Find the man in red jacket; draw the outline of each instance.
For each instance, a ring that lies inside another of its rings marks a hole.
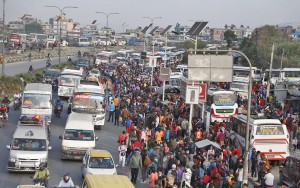
[[[125,142],[126,137],[126,133],[124,130],[119,136],[119,144],[122,144],[123,140]]]

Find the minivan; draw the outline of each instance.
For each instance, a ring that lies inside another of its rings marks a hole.
[[[63,139],[62,140],[61,159],[82,160],[83,157],[88,149],[90,149],[94,148],[96,143],[94,142],[98,140],[99,139],[95,135],[93,120],[93,119],[92,115],[88,114],[75,113],[71,113],[68,117],[63,135],[59,136],[59,139]]]

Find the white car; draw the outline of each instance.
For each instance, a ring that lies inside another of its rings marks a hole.
[[[117,171],[115,165],[112,155],[106,150],[95,149],[91,149],[87,151],[83,159],[83,162],[81,167],[82,173],[82,177],[83,177],[88,174],[92,174],[111,175],[117,175]]]

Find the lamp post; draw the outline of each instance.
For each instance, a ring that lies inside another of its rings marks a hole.
[[[125,33],[125,28],[129,26],[130,25],[128,25],[124,22],[122,25],[123,29],[123,33]]]
[[[75,6],[67,6],[62,8],[55,6],[46,6],[44,7],[56,8],[60,11],[59,20],[59,45],[58,43],[59,50],[58,48],[59,52],[59,65],[61,62],[61,34],[62,36],[61,31],[61,15],[63,14],[63,10],[69,8],[79,8]]]
[[[153,25],[154,20],[163,18],[161,17],[141,17],[145,19],[150,19],[151,21],[151,27],[152,29]]]
[[[97,13],[104,14],[106,17],[106,29],[108,29],[108,20],[109,16],[115,14],[116,15],[120,13],[111,13],[99,12],[95,12]],[[108,34],[106,30],[106,32],[106,49],[107,51],[107,46]]]
[[[2,60],[3,58],[2,63],[2,75],[4,75],[5,71],[5,60],[4,56],[5,52],[4,37],[5,27],[5,4],[6,0],[2,0],[3,4],[3,37],[2,41],[3,39],[2,46]]]

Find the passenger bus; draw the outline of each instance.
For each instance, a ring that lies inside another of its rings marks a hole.
[[[82,38],[82,37],[78,39],[78,46],[81,47],[86,47],[91,45],[91,42],[89,38]]]
[[[229,137],[233,144],[241,151],[243,151],[245,147],[245,143],[246,133],[248,130],[250,133],[250,140],[249,144],[258,151],[264,154],[270,160],[276,160],[274,161],[284,160],[290,155],[289,146],[289,134],[286,125],[282,124],[278,119],[268,119],[263,116],[255,115],[250,117],[249,130],[246,129],[247,121],[247,116],[242,114],[232,116],[231,123],[227,126],[225,130],[226,137]]]
[[[9,35],[9,42],[20,43],[20,44],[25,43],[26,43],[26,39],[27,41],[26,36],[28,35],[24,34],[12,33]]]
[[[50,84],[38,83],[28,83],[25,88],[23,92],[22,99],[22,104],[21,111],[22,115],[33,115],[37,114],[45,116],[49,122],[51,122],[52,110],[52,106],[51,102],[52,98],[52,87]]]
[[[99,64],[105,63],[107,64],[112,62],[117,61],[117,53],[105,51],[103,51],[99,53],[98,52],[95,63],[97,65],[101,65]]]
[[[132,53],[134,53],[134,50],[132,49],[130,50],[122,49],[118,51],[117,52],[117,59],[120,61],[128,60],[126,59],[131,56]]]
[[[82,79],[83,75],[83,69],[71,69],[65,68],[67,69],[62,70],[58,79],[59,84],[58,87],[58,95],[60,98],[63,97],[71,97],[73,94],[74,88],[79,82]]]
[[[72,106],[72,112],[81,113],[91,114],[93,117],[93,121],[95,128],[100,129],[104,126],[105,118],[105,108],[104,104],[105,94],[103,86],[97,81],[94,81],[80,80],[79,84],[74,90]]]
[[[271,83],[274,84],[275,84],[277,80],[283,80],[296,81],[300,81],[300,68],[284,68],[282,69],[272,69],[271,76]],[[269,69],[266,69],[263,78],[263,83],[267,83],[265,82],[268,81],[269,77]]]
[[[228,122],[233,115],[238,114],[238,109],[237,98],[236,94],[232,91],[228,91],[222,90],[215,88],[210,88],[209,90],[208,88],[207,100],[207,104],[210,108],[210,122],[213,123],[214,121],[221,122],[225,121]]]
[[[47,40],[47,36],[48,35],[44,34],[30,33],[29,38],[31,42],[41,44],[46,44]]]
[[[233,75],[236,76],[241,75],[239,74],[244,74],[249,75],[250,71],[250,67],[238,66],[233,66]],[[252,67],[252,77],[253,81],[261,81],[262,79],[262,73],[261,69],[259,69],[256,67]]]
[[[51,46],[56,46],[58,44],[59,40],[59,36],[56,34],[48,34],[47,39],[47,44]]]
[[[230,83],[230,91],[234,91],[236,93],[240,96],[242,100],[246,100],[248,99],[249,83],[249,77],[250,76],[246,75],[245,74],[243,78],[241,75],[239,77],[235,77],[234,75],[233,80],[234,81]]]

